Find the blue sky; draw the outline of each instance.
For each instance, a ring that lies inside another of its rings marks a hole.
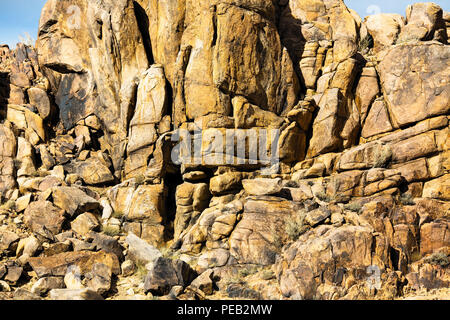
[[[27,32],[36,40],[39,19],[41,10],[47,0],[0,0],[0,44],[5,43],[14,47],[20,36]],[[422,1],[420,0],[415,1],[409,0],[344,0],[348,7],[357,11],[363,19],[367,15],[379,12],[386,13],[399,13],[405,16],[405,11],[408,4]],[[434,2],[440,5],[446,11],[450,11],[450,0],[435,0]]]

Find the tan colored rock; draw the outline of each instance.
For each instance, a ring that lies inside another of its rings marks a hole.
[[[54,205],[62,209],[71,217],[78,215],[85,212],[98,209],[100,205],[98,201],[85,193],[84,191],[78,188],[74,187],[56,187],[52,189],[52,196]]]
[[[176,192],[176,207],[177,207],[174,225],[174,238],[178,239],[182,232],[186,230],[187,227],[189,227],[191,222],[203,212],[208,206],[211,195],[207,184],[203,183],[197,184],[185,183],[178,186]]]
[[[85,300],[90,301],[100,301],[105,299],[94,290],[85,288],[87,289],[54,289],[50,290],[49,295],[51,300],[60,301],[81,301]]]
[[[391,146],[392,152],[392,161],[394,162],[401,163],[431,154],[437,151],[435,136],[435,132],[428,132],[396,143]]]
[[[418,159],[404,164],[394,165],[393,168],[397,170],[406,180],[409,183],[416,181],[427,180],[430,176],[428,168],[426,159]]]
[[[49,291],[55,289],[62,289],[64,286],[64,282],[62,278],[56,277],[48,277],[46,278],[42,278],[37,281],[33,286],[31,289],[31,292],[38,295],[43,296]]]
[[[187,118],[193,120],[209,114],[217,114],[221,116],[231,116],[232,112],[230,96],[243,96],[251,103],[263,109],[279,114],[297,102],[298,80],[288,53],[282,46],[275,23],[275,7],[273,3],[254,2],[249,6],[234,1],[216,4],[213,9],[208,3],[194,4],[189,1],[177,1],[169,4],[157,4],[156,0],[141,4],[150,18],[150,34],[154,54],[157,62],[165,66],[168,79],[174,88],[175,104],[175,124],[179,125]],[[229,45],[237,40],[236,34],[243,35],[237,46]],[[264,50],[266,62],[262,63],[260,55]],[[257,51],[253,50],[258,42],[263,48]],[[166,45],[167,39],[171,39],[173,45]],[[288,75],[285,79],[281,75]]]
[[[304,84],[307,88],[314,89],[321,70],[325,59],[326,49],[321,47],[317,41],[312,41],[305,44],[300,62],[300,69],[302,76]]]
[[[273,195],[279,193],[282,189],[282,179],[276,179],[256,178],[258,179],[243,180],[242,182],[244,190],[250,195],[254,196]]]
[[[28,206],[31,201],[32,193],[25,195],[17,199],[15,203],[15,210],[18,212],[23,212]]]
[[[435,178],[440,176],[444,174],[445,172],[449,172],[450,170],[450,151],[446,151],[436,156],[428,158],[427,162],[431,177]]]
[[[14,177],[15,171],[13,159],[16,155],[17,145],[16,139],[11,127],[3,123],[0,127],[0,193],[6,195],[16,186],[16,182]]]
[[[262,110],[257,106],[250,104],[243,96],[239,96],[232,99],[232,101],[235,123],[235,128],[247,129],[255,127],[272,127],[276,128],[280,127],[285,120],[274,113],[269,111]]]
[[[342,128],[342,119],[339,119],[340,115],[342,116],[343,107],[343,98],[341,92],[337,89],[330,89],[325,92],[319,103],[319,111],[313,125],[313,135],[310,141],[310,145],[308,151],[308,157],[312,157],[329,152],[335,151],[339,149],[342,143],[339,133]]]
[[[154,65],[144,73],[137,92],[137,99],[135,111],[132,119],[130,123],[130,128],[129,139],[127,149],[128,154],[155,143],[157,138],[156,133],[156,126],[161,120],[167,110],[166,81],[162,65]]]
[[[292,122],[286,129],[282,131],[279,137],[278,145],[279,153],[279,160],[284,163],[294,163],[301,160],[305,158],[306,148],[306,133],[299,128],[295,122]],[[273,152],[272,155],[273,158]]]
[[[229,237],[230,234],[233,230],[237,219],[237,215],[243,212],[243,205],[241,201],[237,200],[225,204],[221,204],[205,209],[194,225],[181,235],[182,243],[181,251],[185,253],[199,253],[205,244],[209,249],[216,248],[218,246],[224,245],[224,240]]]
[[[288,49],[296,59],[294,61],[300,60],[299,54],[304,44],[303,40],[297,36],[301,33],[306,41],[315,41],[334,40],[333,56],[333,60],[338,63],[352,56],[356,53],[357,23],[352,14],[345,5],[343,1],[335,0],[330,2],[318,0],[304,1],[300,2],[292,0],[288,2],[281,15],[280,26],[280,31],[282,38]]]
[[[318,277],[326,282],[333,283],[334,278],[339,267],[348,269],[359,268],[365,269],[372,264],[372,248],[373,238],[372,234],[368,228],[357,226],[348,226],[336,228],[325,226],[305,234],[287,250],[283,252],[281,259],[276,263],[276,273],[280,284],[280,288],[284,296],[296,299],[313,299],[316,297],[318,284],[315,279]]]
[[[8,253],[14,252],[20,239],[15,233],[6,230],[0,229],[0,248],[1,252]]]
[[[144,185],[137,188],[133,195],[131,202],[130,208],[126,216],[128,219],[133,220],[145,221],[152,224],[161,224],[165,219],[165,209],[164,205],[165,193],[165,189],[163,185]]]
[[[380,78],[384,96],[387,103],[393,126],[399,128],[425,119],[434,116],[448,113],[450,109],[449,97],[450,87],[449,79],[450,67],[447,62],[450,54],[450,48],[441,44],[431,42],[422,44],[407,44],[394,47],[388,50],[377,68]]]
[[[450,200],[450,174],[447,174],[439,178],[429,181],[424,184],[423,193],[422,197],[428,198],[432,198],[444,200]]]
[[[422,255],[430,254],[441,248],[450,246],[450,235],[449,231],[450,223],[447,221],[435,221],[437,222],[428,223],[423,225],[420,230],[420,251]]]
[[[46,141],[46,134],[44,126],[43,119],[25,107],[17,105],[8,105],[7,114],[7,119],[16,125],[19,129],[24,130],[32,130],[42,141]]]

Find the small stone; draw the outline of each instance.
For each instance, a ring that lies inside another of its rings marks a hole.
[[[53,203],[58,207],[64,210],[69,216],[73,217],[84,212],[97,210],[100,206],[99,202],[91,196],[79,188],[75,187],[57,187],[52,189]]]
[[[93,265],[93,267],[91,271],[85,274],[85,280],[87,287],[91,288],[100,294],[104,294],[110,290],[111,286],[112,274],[110,269],[106,265],[98,263]]]
[[[41,244],[39,240],[35,237],[34,236],[30,236],[30,237],[23,239],[20,240],[16,251],[16,256],[19,257],[22,255],[28,255],[29,257],[33,257],[36,253],[37,251],[41,249]]]
[[[238,172],[228,172],[221,175],[213,177],[210,181],[210,190],[213,195],[219,195],[224,193],[233,191],[241,188],[242,173]]]
[[[208,177],[208,176],[205,172],[201,171],[190,171],[192,172],[188,172],[183,175],[183,180],[186,181],[191,182],[195,182],[209,178]]]
[[[172,287],[180,284],[175,270],[172,263],[172,260],[166,258],[160,257],[155,262],[150,265],[150,269],[145,279],[144,286],[145,292],[150,292],[154,295],[162,296],[167,295],[170,291]]]

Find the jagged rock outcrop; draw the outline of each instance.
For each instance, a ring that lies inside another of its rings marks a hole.
[[[127,128],[134,105],[134,97],[139,80],[139,75],[148,68],[151,59],[145,49],[132,1],[105,1],[95,2],[73,1],[48,1],[43,9],[39,25],[39,34],[37,46],[40,66],[50,82],[60,113],[60,118],[65,129],[72,129],[79,122],[93,115],[98,117],[106,138],[107,147],[113,157],[113,163],[116,170],[121,168],[126,145]]]
[[[428,290],[448,295],[450,234],[449,146],[450,90],[449,14],[432,2],[409,5],[405,17],[397,14],[378,14],[362,19],[341,0],[275,1],[251,0],[171,1],[49,0],[43,8],[36,48],[20,44],[15,50],[0,46],[0,291],[19,290],[0,294],[0,298],[100,299],[151,298],[155,295],[170,299],[246,298],[255,299],[396,299]]]

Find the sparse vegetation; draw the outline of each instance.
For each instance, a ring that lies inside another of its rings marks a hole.
[[[36,41],[28,32],[24,32],[23,35],[21,35],[18,37],[20,42],[28,46],[34,46]]]

